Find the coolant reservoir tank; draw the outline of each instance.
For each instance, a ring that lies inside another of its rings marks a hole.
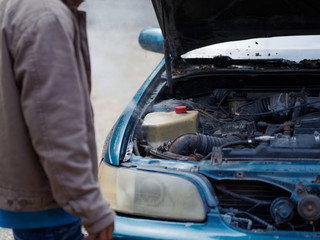
[[[142,129],[147,138],[148,144],[154,147],[157,147],[163,144],[164,141],[173,140],[177,137],[183,134],[189,133],[193,133],[197,132],[198,124],[198,111],[187,111],[186,106],[177,106],[173,112],[153,112],[146,115],[143,121],[142,125]]]

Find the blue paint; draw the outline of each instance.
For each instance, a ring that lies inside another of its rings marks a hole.
[[[316,233],[304,232],[279,231],[275,232],[271,231],[267,233],[263,232],[256,233],[243,231],[243,230],[231,228],[225,224],[216,211],[212,211],[208,216],[207,220],[203,223],[188,223],[163,221],[148,219],[136,218],[117,216],[115,222],[115,226],[114,239],[134,239],[138,240],[149,239],[161,239],[165,240],[169,239],[174,240],[254,240],[293,240],[310,239],[319,237]]]
[[[139,43],[142,48],[146,50],[158,53],[164,53],[163,40],[162,32],[161,31],[160,27],[149,27],[142,30],[139,36]]]

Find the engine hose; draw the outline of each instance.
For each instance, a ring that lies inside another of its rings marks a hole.
[[[235,217],[235,216],[231,218],[235,221],[248,223],[247,224],[247,230],[251,230],[252,225],[252,221],[249,219],[244,218],[240,217]]]
[[[270,133],[267,134],[270,135],[271,135],[271,136],[277,133],[278,133],[283,130],[283,124],[282,124],[276,128]]]
[[[188,134],[185,134],[175,139],[170,146],[169,151],[170,152],[181,155],[187,155],[194,154],[196,150],[198,154],[199,153],[204,156],[210,153],[211,153],[213,147],[217,147],[225,144],[229,142],[234,142],[239,140],[239,137],[233,136],[229,136],[225,138],[209,136],[207,135],[196,133],[192,133]]]
[[[238,120],[240,119],[250,121],[254,120],[255,121],[259,121],[276,117],[281,119],[287,117],[291,111],[291,110],[295,109],[293,116],[293,119],[297,118],[300,114],[301,110],[309,104],[303,104],[299,102],[305,102],[302,97],[302,100],[298,100],[293,94],[293,96],[289,93],[280,93],[265,98],[254,101],[252,104],[248,105],[247,104],[239,107],[236,112],[237,117],[234,119]]]
[[[252,144],[247,141],[249,140],[237,140],[239,141],[228,142],[220,146],[221,148],[232,147],[230,146],[241,145],[245,145]]]
[[[241,199],[245,201],[251,202],[256,204],[266,206],[270,206],[272,202],[260,200],[251,198],[252,197],[243,196],[241,195],[228,190],[226,188],[216,185],[215,184],[216,189],[225,194],[237,199]]]
[[[275,226],[272,225],[258,217],[245,211],[240,211],[236,209],[231,209],[219,208],[220,211],[224,213],[232,213],[236,215],[239,214],[246,215],[251,218],[257,222],[258,222],[266,227],[271,230],[276,230]]]
[[[242,214],[244,214],[250,217],[254,220],[262,224],[268,228],[268,229],[272,230],[276,230],[276,227],[272,225],[267,222],[256,216],[254,216],[254,215],[244,211],[240,211],[237,213]]]
[[[262,99],[252,102],[250,103],[252,104],[247,104],[238,108],[239,113],[238,111],[237,115],[238,115],[235,119],[235,121],[241,120],[245,120],[249,122],[253,122],[252,121],[256,122],[260,121],[264,119],[264,115],[260,116],[256,116],[251,114],[266,112],[269,112],[268,107],[268,98],[264,98],[266,99]]]
[[[233,92],[227,89],[215,89],[209,97],[208,102],[212,105],[220,105],[224,100],[230,96],[232,96]]]

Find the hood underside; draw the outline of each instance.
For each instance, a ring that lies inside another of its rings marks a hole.
[[[172,57],[178,57],[191,50],[212,44],[245,39],[265,37],[297,35],[311,35],[320,34],[320,20],[319,16],[320,8],[320,1],[314,0],[271,0],[267,1],[245,0],[174,0],[152,0],[163,35],[169,40],[170,48],[170,53]]]

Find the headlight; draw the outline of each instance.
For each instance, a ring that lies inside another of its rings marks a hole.
[[[206,216],[205,208],[199,192],[196,186],[191,182],[183,178],[178,177],[165,174],[134,170],[132,169],[112,167],[103,162],[100,166],[99,173],[99,178],[102,192],[104,196],[111,205],[112,208],[118,212],[132,215],[150,217],[161,219],[199,222],[205,220]]]

